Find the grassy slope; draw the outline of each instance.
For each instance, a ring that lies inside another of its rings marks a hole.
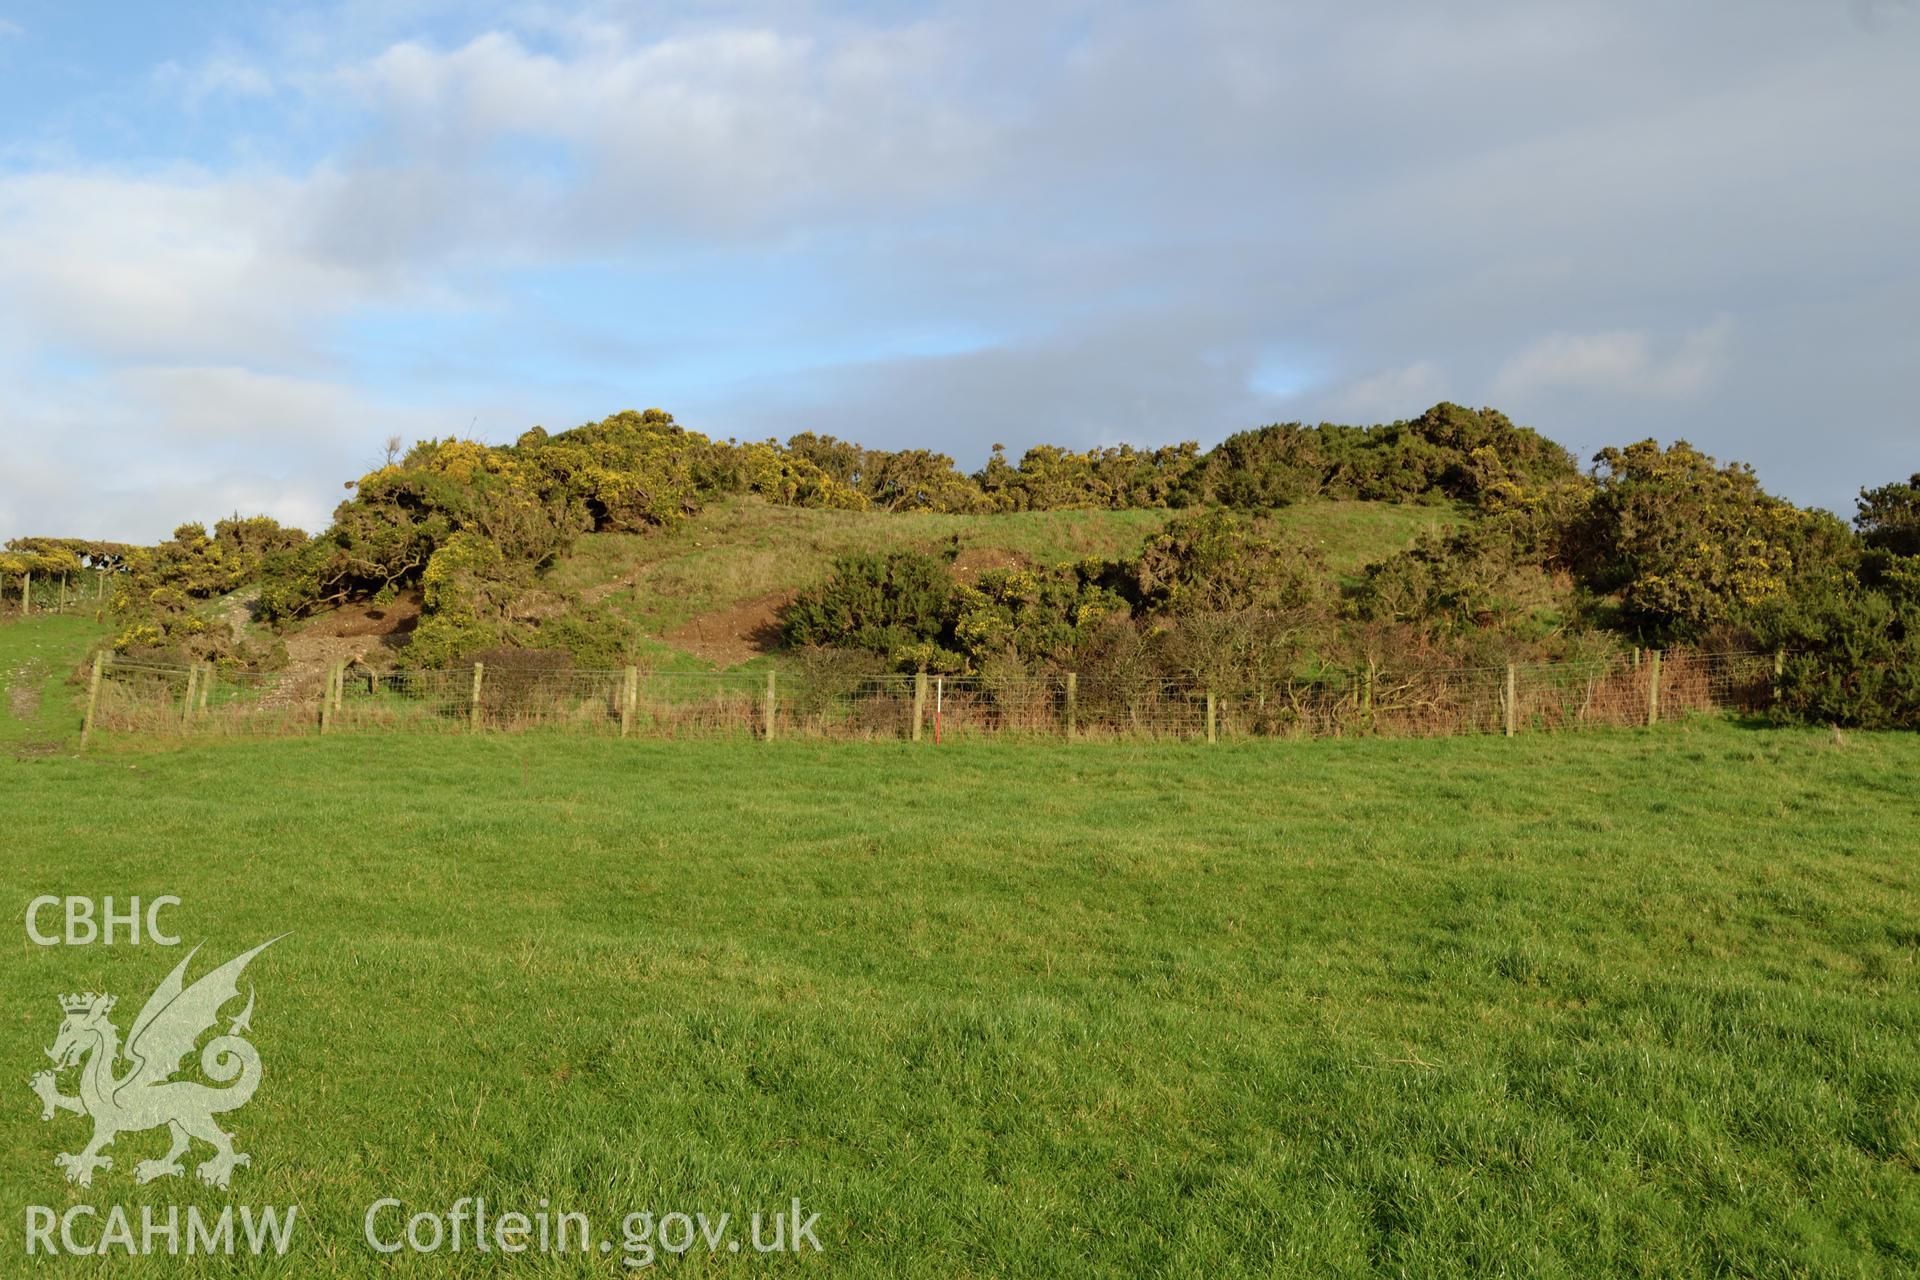
[[[668,744],[539,739],[312,739],[0,762],[7,909],[44,890],[182,896],[176,924],[213,959],[293,929],[255,968],[267,1085],[231,1125],[255,1156],[232,1199],[302,1205],[301,1275],[376,1275],[359,1216],[379,1194],[439,1210],[466,1193],[527,1207],[543,1196],[606,1223],[631,1208],[746,1211],[799,1198],[823,1215],[814,1275],[1911,1275],[1920,1265],[1920,870],[1914,853],[1920,738],[1695,726],[1507,741],[1257,743],[1243,748]],[[120,1166],[89,1194],[68,1192],[48,1162],[85,1132],[74,1116],[43,1126],[23,1085],[58,1022],[55,993],[93,987],[123,996],[122,1020],[181,953],[144,948],[43,949],[13,945],[0,969],[17,1096],[0,1113],[0,1252],[31,1204],[227,1201],[192,1185],[133,1188],[126,1169],[163,1145],[153,1134],[121,1140]],[[692,1274],[785,1275],[789,1265],[748,1255],[693,1259]],[[436,1259],[432,1274],[492,1274],[470,1255]],[[188,1275],[184,1262],[126,1274]]]
[[[673,531],[656,535],[596,535],[581,539],[571,555],[551,573],[551,581],[562,588],[585,589],[632,578],[639,588],[610,594],[609,602],[656,636],[702,614],[808,584],[824,575],[835,555],[910,547],[933,551],[949,547],[1013,550],[1041,563],[1132,554],[1176,512],[1166,511],[1064,511],[985,516],[835,512],[771,506],[754,499],[716,505]],[[1334,570],[1345,573],[1405,547],[1419,531],[1459,519],[1449,507],[1325,501],[1300,504],[1271,514],[1272,525],[1320,546]]]
[[[80,717],[80,689],[69,680],[91,646],[107,629],[91,617],[76,615],[37,615],[27,618],[0,619],[0,749],[18,754],[47,750],[77,736]]]

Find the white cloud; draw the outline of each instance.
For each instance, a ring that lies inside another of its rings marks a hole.
[[[1623,330],[1585,334],[1556,333],[1545,336],[1517,353],[1496,373],[1493,384],[1496,395],[1523,398],[1549,391],[1566,390],[1671,398],[1693,397],[1713,387],[1727,362],[1732,332],[1731,320],[1723,317],[1682,336],[1667,354],[1658,353],[1653,336],[1644,330]]]
[[[105,472],[80,460],[61,460],[29,468],[13,495],[0,493],[0,536],[85,537],[148,543],[164,538],[179,525],[191,521],[207,524],[234,513],[269,515],[284,524],[315,532],[328,526],[334,503],[319,496],[308,477],[285,473],[240,469],[206,470],[189,475],[159,475],[121,470]]]
[[[102,375],[39,376],[27,382],[0,366],[0,419],[8,434],[5,471],[0,471],[0,539],[25,533],[152,540],[186,520],[209,521],[234,512],[264,513],[311,530],[323,527],[343,494],[341,482],[376,465],[381,440],[392,434],[409,440],[451,433],[445,415],[371,395],[352,384],[225,366],[135,365]]]
[[[1344,420],[1367,423],[1412,417],[1446,397],[1447,378],[1441,367],[1431,360],[1420,360],[1404,366],[1361,378],[1335,390],[1327,398],[1327,402]]]
[[[96,358],[221,354],[229,358],[304,350],[314,327],[354,304],[403,292],[400,283],[317,255],[307,246],[303,220],[327,178],[217,177],[190,170],[155,176],[130,176],[105,172],[52,172],[0,178],[0,291],[16,303],[0,314],[0,332],[11,326],[16,344],[80,348]]]
[[[392,423],[393,433],[410,436],[433,433],[439,419],[380,408],[355,389],[339,383],[258,371],[236,366],[137,366],[118,370],[111,379],[118,398],[138,415],[146,429],[185,444],[241,440],[263,448],[286,442],[302,444],[365,436],[370,418]]]
[[[803,36],[755,26],[702,30],[641,42],[611,25],[584,28],[564,55],[529,50],[514,34],[492,31],[447,51],[405,41],[319,84],[343,86],[384,122],[377,159],[347,172],[349,179],[379,184],[397,167],[460,174],[522,203],[522,225],[550,247],[620,244],[645,231],[671,230],[715,237],[766,230],[792,231],[794,218],[829,210],[844,214],[874,201],[892,207],[968,190],[994,159],[990,116],[950,92],[954,51],[925,25],[896,30],[839,27]],[[514,143],[534,143],[569,173],[565,186],[536,195],[541,207],[525,210],[528,188]]]

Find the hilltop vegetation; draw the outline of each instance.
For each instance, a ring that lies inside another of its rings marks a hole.
[[[999,449],[970,476],[937,452],[873,450],[808,432],[781,443],[713,441],[656,410],[629,412],[554,435],[536,427],[508,446],[456,440],[423,441],[357,481],[329,527],[313,538],[260,517],[186,527],[152,550],[12,543],[18,566],[109,562],[120,568],[115,643],[122,651],[260,665],[283,660],[275,635],[342,606],[397,607],[413,628],[404,655],[410,665],[448,665],[504,648],[535,649],[587,666],[670,660],[668,636],[709,609],[736,609],[770,639],[853,668],[1022,673],[1055,669],[1197,678],[1230,689],[1322,670],[1403,669],[1562,658],[1632,643],[1789,650],[1782,708],[1793,715],[1865,724],[1920,724],[1920,479],[1864,492],[1856,528],[1764,493],[1749,468],[1650,440],[1601,451],[1586,474],[1563,448],[1492,410],[1441,404],[1413,419],[1369,428],[1283,424],[1237,434],[1214,448],[1031,449],[1014,464]],[[260,626],[236,629],[209,604],[240,592]]]
[[[697,658],[726,663],[757,659],[779,635],[782,606],[829,575],[837,558],[862,554],[909,550],[931,556],[958,578],[970,581],[995,568],[1029,568],[1071,561],[1119,559],[1134,553],[1180,513],[1168,509],[1033,511],[987,515],[932,512],[826,511],[771,504],[756,497],[723,498],[673,527],[646,534],[585,534],[542,578],[559,597],[591,599],[631,631],[637,653],[648,663],[674,665]],[[1371,562],[1409,546],[1420,533],[1445,529],[1463,518],[1456,506],[1314,499],[1253,517],[1264,527],[1289,531],[1323,555],[1330,573],[1351,577]]]

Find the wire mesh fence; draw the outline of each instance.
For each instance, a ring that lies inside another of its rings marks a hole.
[[[108,571],[87,569],[73,574],[30,574],[0,576],[0,616],[18,616],[55,613],[96,613],[105,607],[114,587]]]
[[[1763,711],[1772,704],[1779,667],[1775,655],[1674,650],[1567,663],[1456,668],[1377,668],[1243,682],[1228,688],[1192,680],[1065,673],[1018,677],[610,670],[510,666],[386,671],[339,665],[321,673],[257,672],[103,658],[89,695],[88,732],[191,734],[547,732],[634,738],[767,738],[961,740],[985,738],[1168,739],[1232,740],[1268,737],[1510,735],[1653,723],[1690,714]]]

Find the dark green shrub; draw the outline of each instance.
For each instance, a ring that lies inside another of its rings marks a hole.
[[[1874,551],[1894,556],[1920,556],[1920,473],[1915,473],[1906,481],[1861,491],[1855,523],[1865,546]]]
[[[1874,587],[1841,575],[1829,575],[1752,612],[1752,629],[1762,645],[1786,650],[1775,713],[1777,718],[1873,728],[1920,728],[1920,556],[1892,557],[1878,564]]]
[[[531,646],[566,652],[578,667],[593,670],[611,670],[628,664],[632,657],[631,627],[617,615],[598,606],[575,603],[564,611],[542,620],[532,630],[515,630],[511,635]]]
[[[1509,527],[1483,520],[1451,532],[1421,535],[1412,548],[1368,567],[1351,595],[1354,615],[1368,622],[1405,624],[1416,633],[1438,642],[1453,641],[1477,630],[1490,630],[1515,638],[1536,639],[1565,620],[1562,610],[1569,602],[1569,588],[1556,585],[1551,575],[1527,555]]]
[[[1280,507],[1321,493],[1326,485],[1330,464],[1321,447],[1321,433],[1295,422],[1264,427],[1230,436],[1206,456],[1199,484],[1209,501],[1241,509]]]
[[[923,642],[950,643],[955,585],[945,562],[917,551],[851,555],[836,560],[828,580],[798,595],[782,612],[782,635],[788,644],[852,647],[886,655]]]
[[[1104,566],[1096,564],[1064,564],[1046,569],[993,570],[983,574],[974,585],[957,588],[953,632],[956,643],[972,665],[983,668],[989,661],[1009,661],[1023,666],[1057,666],[1069,658],[1084,630],[1110,616],[1127,614],[1128,602],[1097,580]]]
[[[1803,511],[1762,491],[1750,468],[1741,464],[1721,465],[1681,440],[1665,450],[1649,439],[1623,448],[1607,448],[1597,455],[1597,488],[1571,533],[1567,559],[1588,586],[1601,594],[1617,594],[1624,624],[1636,634],[1656,643],[1696,638],[1707,629],[1790,591],[1798,579],[1839,565],[1850,569],[1855,552],[1844,527],[1826,513]]]
[[[1288,611],[1319,605],[1327,589],[1328,576],[1324,561],[1311,549],[1279,543],[1257,536],[1249,525],[1223,510],[1212,510],[1171,520],[1146,546],[1131,567],[1131,595],[1141,615],[1245,610]]]

